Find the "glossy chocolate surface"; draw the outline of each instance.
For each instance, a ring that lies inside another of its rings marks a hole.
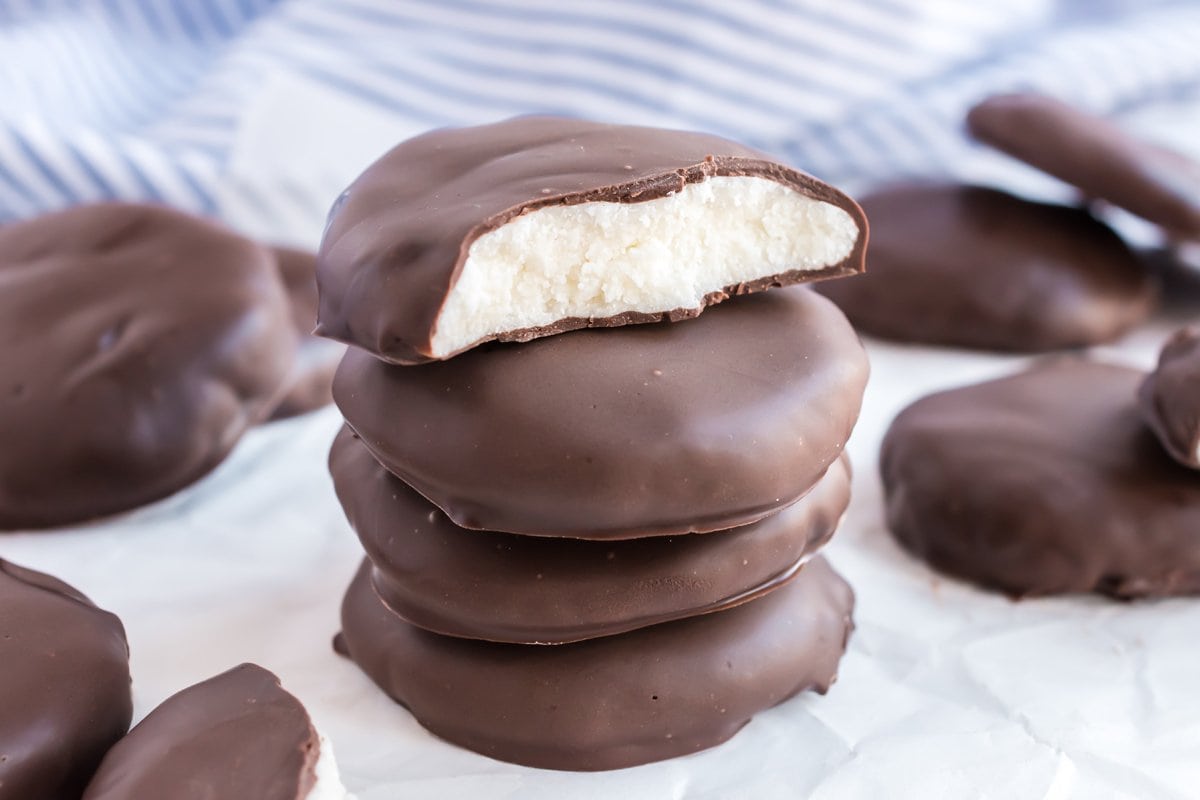
[[[807,689],[824,692],[833,681],[850,631],[853,595],[848,585],[818,556],[789,583],[764,597],[725,611],[572,644],[545,646],[491,643],[436,635],[409,625],[386,608],[372,590],[366,563],[348,590],[342,609],[343,631],[336,644],[394,699],[408,707],[422,725],[446,740],[491,757],[537,767],[568,770],[615,769],[691,753],[721,743],[738,731],[753,715]]]
[[[1034,352],[1085,346],[1112,340],[1145,318],[1154,306],[1155,286],[1148,269],[1109,227],[1081,209],[1031,202],[994,189],[948,183],[899,184],[865,196],[861,204],[871,220],[872,234],[866,274],[819,284],[817,290],[837,303],[859,331],[898,341],[1017,352]]]
[[[864,350],[849,324],[833,304],[801,286],[737,298],[691,321],[574,332],[517,345],[488,345],[446,361],[411,367],[392,367],[353,347],[340,366],[334,385],[335,399],[347,420],[378,460],[463,527],[544,536],[615,539],[719,530],[753,522],[798,500],[838,457],[857,419],[868,370]]]
[[[129,653],[123,626],[116,616],[97,608],[79,592],[53,577],[0,560],[0,800],[77,800],[108,749],[124,735],[131,721],[132,707]]]
[[[436,130],[403,142],[372,165],[351,185],[332,208],[319,256],[318,278],[321,289],[320,334],[353,344],[397,363],[418,363],[432,358],[431,339],[444,302],[458,276],[470,245],[480,236],[529,211],[548,206],[598,202],[636,203],[657,199],[713,176],[760,176],[786,185],[805,195],[843,208],[859,223],[860,237],[849,258],[824,270],[795,270],[717,292],[705,300],[709,305],[737,293],[861,271],[867,228],[861,210],[844,194],[810,176],[775,162],[760,152],[711,135],[547,117],[521,117],[490,125]],[[599,319],[565,319],[544,328],[513,331],[500,338],[519,341],[583,327],[619,325],[695,316],[699,309],[663,309],[663,314],[632,313]]]
[[[329,462],[338,496],[373,565],[372,580],[376,591],[395,612],[419,627],[444,634],[495,641],[557,643],[613,634],[674,619],[718,610],[755,598],[787,579],[831,537],[849,502],[850,474],[845,455],[835,463],[811,491],[793,505],[758,522],[723,532],[609,542],[523,536],[458,528],[434,506],[378,465],[346,428],[334,442]]]
[[[1200,478],[1170,458],[1140,418],[1136,395],[1144,374],[1137,370],[1073,359],[1058,359],[1010,377],[931,395],[912,404],[896,418],[882,445],[881,462],[890,528],[901,544],[939,570],[1015,596],[1095,592],[1123,598],[1200,593]]]
[[[248,427],[265,419],[281,395],[296,349],[287,302],[269,251],[215,224],[159,207],[110,203],[78,207],[0,228],[0,529],[41,528],[83,521],[130,509],[170,494],[198,479],[222,461]]]
[[[255,665],[247,663],[175,694],[156,708],[108,753],[83,797],[92,800],[303,800],[315,782],[314,766],[320,752],[318,737],[301,702],[281,688],[277,676]]]
[[[1135,137],[1105,118],[1092,115],[1054,98],[1035,94],[1012,94],[992,97],[972,108],[967,119],[968,129],[978,139],[1079,188],[1086,196],[1103,199],[1158,225],[1177,238],[1200,240],[1200,163],[1177,151]]]

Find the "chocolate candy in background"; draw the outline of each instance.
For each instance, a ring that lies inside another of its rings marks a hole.
[[[334,397],[346,419],[378,461],[444,511],[459,527],[530,535],[615,539],[719,530],[753,522],[798,500],[840,455],[858,415],[868,370],[865,354],[854,331],[833,304],[800,286],[738,298],[685,324],[638,325],[606,330],[583,330],[517,345],[489,345],[447,361],[412,367],[395,367],[351,347],[335,376]]]
[[[53,577],[0,560],[0,800],[77,800],[108,749],[127,732],[132,715],[129,653],[123,626],[117,616],[99,609],[78,591]]]
[[[332,380],[338,364],[345,350],[343,345],[311,334],[316,326],[318,301],[315,272],[316,255],[308,251],[285,247],[272,247],[279,271],[290,299],[292,320],[299,339],[299,345],[288,384],[287,392],[270,416],[273,421],[307,413],[332,403]]]
[[[1195,318],[1200,307],[1200,245],[1195,252],[1197,258],[1194,263],[1188,260],[1189,254],[1178,248],[1155,248],[1139,250],[1139,256],[1151,271],[1159,287],[1160,302],[1159,309],[1165,319],[1180,325],[1186,324]]]
[[[832,683],[851,628],[853,591],[819,556],[786,585],[758,599],[721,612],[639,629],[630,633],[553,646],[503,644],[442,636],[414,627],[391,612],[372,590],[367,561],[351,584],[342,607],[343,631],[334,645],[351,658],[392,698],[409,708],[419,722],[440,738],[494,758],[535,767],[568,770],[616,769],[691,753],[726,741],[755,714],[809,688],[824,693]]]
[[[131,509],[168,495],[200,478],[223,460],[247,428],[265,419],[280,399],[296,348],[287,301],[270,251],[215,224],[165,208],[111,203],[79,207],[0,227],[0,529],[40,528],[79,522]]]
[[[344,800],[347,796],[340,782],[330,750],[325,748],[301,702],[281,688],[278,677],[256,665],[244,664],[178,693],[164,701],[109,751],[83,796],[83,800]]]
[[[790,578],[832,535],[850,500],[850,473],[846,456],[838,460],[808,494],[791,506],[756,523],[717,533],[608,542],[523,536],[460,529],[430,503],[380,466],[348,429],[342,429],[330,452],[330,469],[339,498],[375,569],[371,577],[376,590],[393,611],[421,628],[448,635],[520,643],[560,643],[614,634],[674,619],[721,610],[762,595]]]
[[[1019,93],[991,97],[972,108],[967,117],[967,128],[975,138],[1080,189],[1086,196],[1103,199],[1159,226],[1174,237],[1200,241],[1200,162],[1166,147],[1138,139],[1107,120],[1045,95]]]
[[[1094,592],[1122,598],[1200,593],[1200,478],[1170,458],[1141,419],[1135,395],[1145,373],[1123,367],[1065,358],[1050,361],[1010,377],[931,395],[912,404],[897,417],[882,444],[881,461],[889,526],[901,544],[939,570],[1015,596]]]
[[[1143,419],[1158,437],[1162,445],[1170,455],[1182,464],[1200,470],[1200,327],[1179,330],[1162,348],[1157,368],[1145,378],[1139,390],[1139,397]]]
[[[1033,352],[1090,345],[1113,340],[1141,321],[1151,312],[1156,294],[1151,273],[1112,230],[1082,209],[1031,202],[994,189],[948,183],[894,185],[867,196],[861,202],[873,225],[867,273],[849,279],[819,284],[817,290],[836,302],[860,331],[891,340],[1002,351]]]
[[[477,127],[435,130],[402,143],[370,166],[337,201],[331,212],[319,256],[320,334],[362,347],[386,360],[406,364],[447,358],[487,340],[522,341],[578,328],[683,319],[736,294],[861,271],[867,222],[852,200],[831,187],[747,147],[709,135],[548,117],[524,117]]]

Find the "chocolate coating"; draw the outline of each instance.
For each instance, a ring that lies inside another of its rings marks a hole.
[[[343,632],[335,644],[394,699],[409,708],[422,725],[446,740],[494,758],[537,767],[570,770],[615,769],[691,753],[721,743],[738,731],[753,715],[809,688],[823,693],[832,683],[850,631],[853,595],[848,585],[818,556],[787,585],[759,599],[722,612],[640,629],[626,634],[555,646],[503,644],[440,636],[408,624],[388,610],[371,589],[366,562],[349,588],[342,609]]]
[[[1140,405],[1143,419],[1152,429],[1167,452],[1179,462],[1194,469],[1200,469],[1200,369],[1200,328],[1186,328],[1177,332],[1162,348],[1157,369],[1146,377],[1139,390]]]
[[[1051,97],[1034,94],[1011,94],[992,97],[975,106],[968,114],[967,126],[974,137],[1080,189],[1088,196],[1104,199],[1160,226],[1179,238],[1200,239],[1200,164],[1186,155],[1133,137],[1108,120],[1083,111]]]
[[[849,502],[850,472],[844,455],[811,490],[795,504],[756,523],[718,533],[609,542],[531,537],[460,529],[420,495],[382,468],[348,429],[342,429],[331,450],[330,467],[338,497],[375,568],[371,577],[376,590],[393,611],[423,629],[454,636],[521,643],[559,643],[618,633],[649,625],[726,608],[765,593],[793,575],[802,562],[829,540]]]
[[[303,800],[316,781],[314,766],[319,755],[319,740],[306,711],[297,699],[281,688],[277,676],[253,664],[245,664],[177,693],[157,707],[108,753],[83,796],[84,800],[250,800]]]
[[[867,274],[820,284],[817,290],[837,303],[860,331],[893,340],[1004,351],[1033,352],[1091,345],[1115,338],[1149,315],[1155,296],[1155,283],[1134,254],[1111,229],[1083,210],[1031,202],[994,189],[954,184],[902,184],[883,189],[863,199],[863,207],[873,224]]]
[[[108,749],[126,733],[132,716],[131,682],[128,663],[129,653],[123,626],[116,616],[97,608],[79,592],[55,578],[0,560],[0,800],[77,800]]]
[[[1095,592],[1122,598],[1200,593],[1200,482],[1194,472],[1172,461],[1140,419],[1135,396],[1143,375],[1139,370],[1063,358],[1002,379],[932,395],[915,402],[897,417],[883,443],[881,461],[890,529],[902,545],[940,570],[1016,596]]]
[[[0,228],[0,529],[48,527],[87,520],[140,506],[190,484],[219,464],[248,427],[263,420],[278,401],[296,349],[286,299],[268,250],[212,223],[163,208],[112,203],[78,207]]]
[[[272,413],[271,419],[276,420],[304,414],[332,403],[332,380],[338,364],[345,350],[344,346],[326,339],[312,335],[316,322],[318,302],[315,272],[316,266],[316,255],[307,251],[284,247],[273,247],[279,273],[289,296],[292,321],[298,337],[298,350],[288,382],[287,392]]]
[[[584,330],[518,345],[484,347],[444,362],[404,368],[388,365],[352,347],[335,376],[334,396],[346,419],[379,461],[465,528],[544,536],[613,539],[719,530],[753,522],[798,500],[839,456],[857,418],[868,370],[865,355],[852,329],[834,305],[801,287],[742,297],[685,324],[640,325],[610,330]]]
[[[470,245],[480,236],[525,213],[548,206],[597,202],[636,203],[657,199],[713,176],[758,176],[779,182],[801,193],[846,209],[859,225],[860,235],[852,254],[841,263],[822,270],[794,270],[713,293],[704,300],[708,306],[735,294],[861,271],[867,233],[862,211],[846,195],[806,174],[773,161],[763,153],[711,135],[547,117],[521,117],[490,125],[433,131],[403,142],[374,163],[346,190],[333,207],[320,250],[318,272],[321,300],[319,334],[356,345],[394,363],[411,364],[433,359],[431,341],[443,303],[457,279]],[[546,327],[511,331],[494,338],[519,341],[584,327],[605,327],[695,316],[703,309],[663,309],[661,313],[626,313],[604,318],[569,318]]]

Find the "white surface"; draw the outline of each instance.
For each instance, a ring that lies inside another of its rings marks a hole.
[[[353,796],[349,795],[341,780],[332,744],[327,737],[319,734],[319,749],[318,758],[314,766],[315,781],[304,800],[356,800]]]
[[[1179,600],[1125,604],[1084,597],[1016,603],[937,576],[899,551],[883,530],[875,452],[890,419],[901,406],[932,389],[986,378],[1018,367],[1024,360],[871,343],[873,369],[863,419],[849,447],[856,466],[853,503],[828,556],[858,592],[857,625],[837,683],[826,697],[802,696],[759,716],[727,745],[695,756],[613,773],[579,774],[538,771],[492,761],[434,739],[331,648],[341,594],[361,557],[358,544],[341,517],[325,468],[325,452],[340,422],[333,409],[254,431],[216,473],[187,492],[123,519],[72,531],[0,536],[0,556],[65,578],[124,619],[131,642],[138,718],[174,691],[248,660],[276,671],[336,746],[343,781],[362,800],[405,798],[818,798],[1169,798],[1193,797],[1200,780],[1200,694],[1194,686],[1200,655],[1200,601]],[[1169,326],[1160,323],[1101,355],[1147,366]]]
[[[846,259],[859,237],[858,223],[843,209],[766,178],[717,176],[687,185],[671,195],[639,203],[596,202],[545,207],[521,215],[474,241],[439,317],[431,345],[434,356],[446,356],[499,333],[549,325],[566,317],[601,318],[628,312],[653,313],[700,308],[710,292],[792,270],[819,270]]]

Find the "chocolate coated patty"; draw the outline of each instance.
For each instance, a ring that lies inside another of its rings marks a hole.
[[[859,338],[833,304],[801,286],[750,295],[726,302],[691,321],[571,332],[518,345],[486,345],[447,361],[408,367],[391,366],[351,348],[335,377],[334,396],[346,419],[376,458],[463,527],[531,535],[615,539],[719,530],[753,522],[792,503],[809,490],[839,456],[857,418],[868,369]]]
[[[280,399],[296,350],[286,297],[269,250],[212,223],[164,208],[111,203],[78,207],[0,228],[0,529],[39,528],[78,522],[141,506],[188,485],[219,464],[248,427],[265,419]]]
[[[784,582],[831,537],[850,499],[850,470],[845,456],[835,462],[810,492],[794,504],[755,523],[721,532],[603,542],[563,538],[532,537],[459,528],[434,506],[381,467],[346,428],[334,442],[329,463],[340,502],[374,566],[372,578],[375,589],[392,609],[414,625],[444,634],[495,641],[557,643],[613,634],[673,619],[719,610],[752,599]]]
[[[789,583],[764,597],[724,611],[573,644],[541,645],[500,644],[435,635],[408,624],[387,609],[372,590],[367,562],[351,584],[342,607],[343,632],[335,643],[393,698],[410,709],[419,722],[440,737],[491,757],[536,767],[570,770],[615,769],[691,753],[721,743],[738,731],[753,715],[807,689],[824,692],[833,682],[851,627],[853,595],[848,585],[818,556]]]
[[[931,395],[912,404],[896,418],[882,445],[881,462],[890,528],[902,545],[940,570],[1016,596],[1097,592],[1123,598],[1200,593],[1200,483],[1195,472],[1173,461],[1141,419],[1136,397],[1142,371],[1074,359],[1061,359],[997,380]]]

